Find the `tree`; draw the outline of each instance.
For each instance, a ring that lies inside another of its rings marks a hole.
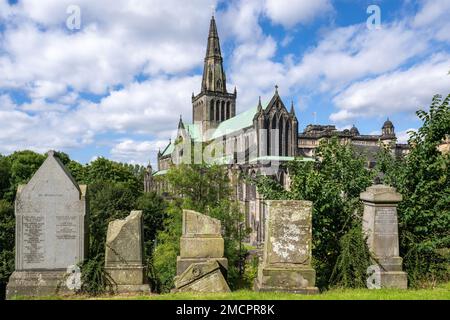
[[[0,270],[0,299],[2,299],[4,295],[5,289],[10,275],[14,269],[14,242],[15,236],[14,232],[15,228],[15,223],[14,210],[12,204],[5,200],[0,200]]]
[[[122,219],[129,215],[131,210],[135,209],[136,194],[128,187],[130,186],[126,183],[97,182],[89,186],[90,209],[89,224],[90,243],[88,259],[82,265],[82,275],[83,285],[82,290],[87,293],[94,295],[102,293],[107,290],[112,291],[112,284],[111,280],[104,269],[106,236],[109,222],[118,219]]]
[[[9,189],[10,187],[11,171],[11,166],[8,158],[1,155],[0,156],[0,199],[4,198],[6,193]]]
[[[42,164],[46,157],[40,154],[27,150],[25,151],[19,151],[15,152],[8,157],[11,167],[10,187],[5,197],[10,201],[14,200],[18,185],[27,183],[28,181]]]
[[[91,184],[99,181],[116,183],[117,182],[124,183],[137,195],[143,192],[143,184],[141,180],[136,176],[131,168],[119,163],[101,157],[90,163],[87,169],[85,177],[87,183]]]
[[[228,280],[231,288],[235,288],[239,285],[246,252],[242,245],[242,241],[248,234],[248,230],[243,227],[243,217],[236,203],[230,200],[231,188],[226,167],[218,165],[196,164],[190,165],[182,164],[170,169],[165,177],[172,189],[175,200],[169,208],[167,217],[164,223],[165,229],[157,235],[157,246],[153,255],[153,263],[159,291],[166,292],[173,287],[173,279],[176,274],[176,257],[179,250],[179,239],[181,235],[182,209],[191,209],[216,218],[220,220],[224,229],[225,255],[229,260],[228,275]]]
[[[384,173],[384,182],[393,186],[403,195],[403,199],[398,208],[401,253],[408,276],[410,285],[417,286],[426,282],[444,281],[450,279],[450,256],[449,252],[450,244],[450,179],[449,175],[450,155],[442,153],[437,148],[450,133],[450,95],[443,100],[441,96],[437,95],[433,97],[429,111],[420,110],[415,113],[423,123],[421,128],[416,132],[411,132],[409,142],[412,150],[403,161],[396,160],[388,153],[384,152],[379,155],[380,160],[379,170]]]
[[[359,238],[359,234],[353,229],[361,228],[361,208],[359,198],[359,194],[372,184],[373,173],[367,170],[365,166],[365,159],[361,156],[357,155],[350,145],[341,145],[336,137],[328,141],[322,141],[320,145],[316,150],[314,162],[303,162],[295,160],[288,164],[288,168],[291,179],[291,186],[290,191],[286,191],[269,178],[258,177],[256,181],[259,190],[266,199],[279,199],[308,200],[313,202],[313,261],[317,274],[317,285],[322,288],[326,288],[332,283],[341,285],[340,279],[351,278],[355,273],[362,277],[361,270],[367,267],[367,249],[361,239],[357,239],[353,242],[342,240],[348,233]],[[353,257],[366,262],[353,264],[352,256],[345,257],[341,255],[349,250],[344,250],[343,246],[355,244],[361,245],[357,252],[351,251]],[[345,283],[348,286],[357,286],[362,283],[362,279],[354,279],[354,281]],[[339,265],[335,268],[338,262],[349,262],[348,266]],[[352,274],[348,275],[338,274],[350,270]]]
[[[208,206],[217,206],[223,199],[229,199],[231,192],[227,173],[223,166],[218,165],[196,164],[181,164],[171,168],[167,173],[166,178],[169,184],[173,189],[174,195],[185,198],[184,206],[202,212],[206,211]]]

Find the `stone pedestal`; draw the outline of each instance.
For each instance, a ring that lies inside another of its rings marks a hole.
[[[221,292],[227,292],[229,289],[225,279],[228,266],[228,262],[224,255],[224,241],[221,235],[221,224],[219,220],[210,217],[191,210],[183,210],[183,215],[182,236],[180,239],[180,254],[177,258],[177,275],[175,278],[175,291]]]
[[[67,269],[73,268],[84,260],[88,242],[88,231],[85,219],[88,215],[87,194],[87,187],[83,185],[78,185],[59,159],[55,157],[54,151],[50,151],[45,161],[26,185],[19,185],[15,202],[16,231],[15,262],[15,272],[11,275],[7,287],[7,299],[12,298],[17,295],[26,296],[66,294],[74,293],[81,285],[81,280],[72,285],[67,286],[65,279],[69,276]]]
[[[64,271],[44,271],[16,271],[10,276],[6,292],[7,299],[9,299],[18,296],[43,296],[66,295],[71,295],[75,292],[67,286],[66,282],[68,274]]]
[[[398,224],[397,215],[397,205],[402,199],[401,194],[397,193],[395,188],[383,185],[375,185],[366,189],[366,191],[360,194],[360,198],[363,202],[364,206],[363,225],[363,230],[367,237],[368,246],[379,265],[381,270],[380,274],[381,288],[394,288],[407,289],[407,274],[402,271],[402,259],[399,255]]]
[[[264,205],[267,216],[267,220],[265,224],[265,238],[263,259],[258,268],[258,275],[255,281],[255,290],[260,291],[276,291],[306,294],[315,294],[319,292],[317,287],[315,287],[315,271],[311,266],[312,226],[312,202],[306,201],[265,201]]]
[[[142,211],[132,211],[128,217],[122,220],[116,220],[109,223],[108,227],[105,257],[105,269],[114,282],[116,292],[122,293],[127,292],[138,292],[149,293],[150,289],[147,283],[146,269],[143,264],[143,242],[142,219]]]

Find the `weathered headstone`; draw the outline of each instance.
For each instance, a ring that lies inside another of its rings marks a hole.
[[[217,260],[226,270],[228,267],[228,262],[226,258],[224,258],[224,241],[221,235],[221,224],[219,220],[210,217],[191,210],[183,210],[182,235],[180,239],[180,254],[177,258],[177,275],[181,275],[192,263],[205,262],[211,259]]]
[[[212,259],[206,262],[192,263],[176,280],[176,287],[175,292],[231,292],[224,277],[224,272],[220,264],[215,260]]]
[[[55,156],[53,151],[49,151],[47,158],[28,183],[18,187],[15,203],[16,229],[15,272],[11,275],[7,288],[7,298],[20,295],[27,296],[63,294],[71,293],[80,287],[79,278],[72,276],[76,265],[84,260],[88,242],[88,231],[84,219],[88,216],[87,193],[87,187],[83,185],[78,185],[64,166]],[[68,285],[67,280],[68,276],[72,278],[75,282]],[[70,270],[69,275],[66,270]]]
[[[117,292],[151,292],[147,282],[146,269],[143,264],[143,247],[144,243],[143,234],[142,211],[132,211],[129,216],[122,220],[115,220],[109,223],[107,234],[105,258],[105,267],[106,271],[110,276],[114,282]]]
[[[224,292],[230,291],[226,282],[226,271],[228,266],[228,262],[224,255],[224,241],[221,235],[221,224],[219,220],[210,217],[191,210],[183,210],[183,215],[182,236],[180,239],[180,256],[177,257],[177,275],[175,278],[175,291]]]
[[[397,205],[402,199],[401,194],[397,193],[395,188],[378,184],[380,185],[374,185],[366,189],[366,191],[360,194],[360,198],[364,203],[363,230],[367,237],[368,246],[374,256],[380,267],[380,284],[382,288],[394,288],[407,289],[407,274],[402,271],[402,259],[399,255],[398,224],[397,215]]]
[[[314,294],[318,293],[318,289],[315,285],[315,271],[311,266],[312,226],[312,202],[308,201],[265,201],[264,205],[266,213],[265,236],[263,259],[258,268],[258,274],[255,284],[256,291],[278,291],[308,294]]]

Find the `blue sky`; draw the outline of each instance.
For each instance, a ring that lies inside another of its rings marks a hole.
[[[41,152],[53,149],[65,151],[75,160],[86,163],[98,156],[104,156],[118,161],[146,164],[149,160],[154,164],[157,151],[165,146],[174,133],[181,113],[185,122],[191,122],[191,94],[199,92],[209,22],[213,6],[221,40],[229,90],[236,86],[238,91],[237,110],[241,112],[256,105],[260,95],[265,102],[271,99],[276,83],[286,105],[294,102],[301,131],[307,125],[316,121],[322,124],[334,124],[339,128],[347,128],[354,124],[365,134],[378,133],[387,116],[394,122],[399,140],[406,141],[408,130],[419,128],[420,123],[415,116],[416,109],[428,106],[434,94],[450,94],[450,0],[397,1],[329,0],[242,0],[224,1],[194,0],[189,2],[172,0],[118,1],[59,0],[0,0],[0,154],[8,154],[16,150],[30,149]],[[80,30],[69,30],[66,25],[68,7],[74,3],[81,9]],[[366,22],[370,15],[366,9],[371,5],[378,5],[381,13],[380,29],[368,28]]]

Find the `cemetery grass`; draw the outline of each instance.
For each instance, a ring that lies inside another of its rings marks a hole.
[[[257,292],[246,290],[241,290],[230,293],[199,294],[191,293],[173,293],[167,294],[142,296],[138,295],[127,295],[105,296],[92,297],[79,295],[70,297],[41,297],[37,299],[50,300],[62,300],[66,299],[77,300],[450,300],[450,282],[438,286],[432,289],[410,289],[406,290],[388,289],[377,290],[361,289],[334,289],[323,292],[317,295],[303,295],[274,292]],[[29,299],[24,297],[17,297],[17,299]]]

